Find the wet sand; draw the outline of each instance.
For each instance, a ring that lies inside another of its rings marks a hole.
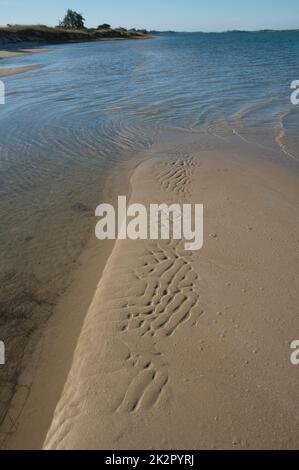
[[[52,50],[51,49],[43,47],[30,47],[29,43],[27,46],[25,43],[22,46],[18,45],[7,45],[4,49],[0,49],[0,59],[3,59],[12,58],[38,53],[49,52]]]
[[[15,324],[15,334],[19,340],[14,345],[20,349],[16,351],[18,357],[22,356],[21,365],[18,361],[22,374],[15,377],[15,383],[1,381],[1,412],[6,412],[5,418],[0,427],[0,449],[41,449],[52,419],[54,411],[63,389],[70,368],[72,363],[73,355],[84,320],[105,265],[114,245],[114,241],[106,241],[101,243],[92,236],[78,259],[75,266],[67,276],[68,280],[67,287],[60,293],[58,302],[53,302],[53,310],[47,314],[48,320],[45,324],[45,313],[40,306],[39,314],[33,310],[35,321],[35,327],[33,331],[27,338],[28,343],[23,352],[21,338],[24,334],[24,327],[21,323]],[[104,200],[113,203],[115,199],[115,193],[130,194],[129,181],[130,175],[137,164],[133,158],[131,162],[120,166],[115,172],[111,171],[106,182],[106,188],[102,191]],[[12,385],[14,389],[13,401],[9,400]],[[10,363],[14,359],[10,356]]]
[[[40,65],[34,65],[11,67],[7,67],[1,68],[1,59],[7,59],[20,57],[22,56],[34,54],[46,52],[50,52],[52,50],[48,48],[34,47],[30,47],[30,44],[25,44],[21,46],[19,45],[7,45],[4,49],[0,49],[0,78],[17,74],[19,74],[38,69],[42,66]]]
[[[32,66],[13,67],[8,67],[1,69],[0,70],[0,77],[2,77],[19,74],[35,70],[39,69],[42,66],[36,65],[30,65]]]

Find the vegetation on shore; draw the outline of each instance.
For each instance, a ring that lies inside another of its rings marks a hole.
[[[90,41],[110,39],[140,39],[150,37],[146,32],[138,30],[127,30],[123,28],[111,29],[93,29],[73,30],[60,27],[50,27],[43,25],[15,25],[12,26],[0,28],[0,44],[5,45],[5,44],[26,42],[51,43],[77,42],[84,41]]]
[[[121,27],[112,29],[110,25],[106,23],[100,25],[96,28],[85,28],[85,20],[82,14],[72,10],[68,10],[63,20],[59,22],[59,26],[55,27],[51,27],[44,25],[8,25],[5,27],[0,27],[0,45],[15,44],[24,42],[31,43],[58,43],[73,42],[90,41],[114,39],[143,39],[149,37],[147,31],[143,29],[128,29]]]

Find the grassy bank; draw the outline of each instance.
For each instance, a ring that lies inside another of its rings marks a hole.
[[[54,44],[70,42],[92,41],[101,40],[126,39],[144,39],[150,37],[144,30],[127,30],[123,28],[111,29],[93,29],[71,30],[58,27],[50,27],[43,25],[30,25],[26,26],[20,25],[14,25],[0,28],[0,45],[3,46],[11,44],[17,44],[25,42],[30,43],[50,43]]]

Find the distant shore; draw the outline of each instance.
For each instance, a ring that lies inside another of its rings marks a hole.
[[[18,25],[9,27],[0,28],[0,60],[5,59],[18,57],[24,55],[50,51],[41,47],[53,44],[58,44],[82,42],[123,40],[136,39],[147,39],[152,36],[143,30],[127,30],[123,28],[111,29],[96,29],[70,30],[62,28],[54,28],[41,25],[25,26]],[[7,76],[27,72],[40,67],[35,65],[31,66],[0,68],[0,78]]]
[[[150,38],[150,35],[144,30],[138,30],[134,29],[128,30],[123,28],[111,29],[90,29],[74,30],[57,27],[57,28],[40,25],[27,26],[19,25],[11,26],[0,28],[0,47],[13,44],[19,44],[26,42],[42,44],[57,44],[71,42],[98,41],[105,40],[138,39]]]

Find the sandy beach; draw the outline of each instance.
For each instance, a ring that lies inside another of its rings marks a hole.
[[[0,448],[5,450],[36,449],[56,450],[77,449],[137,450],[264,449],[297,449],[299,444],[298,367],[291,363],[291,343],[298,338],[299,249],[298,110],[290,101],[289,65],[298,55],[297,33],[231,33],[223,34],[186,33],[155,36],[152,41],[128,41],[101,37],[111,43],[85,42],[54,47],[51,54],[35,56],[45,48],[17,47],[0,50],[0,77],[7,76],[7,100],[1,109],[0,156],[1,271],[0,330],[6,349],[6,364],[0,371]],[[183,240],[96,240],[96,205],[105,202],[116,206],[119,195],[126,195],[128,204],[204,204],[204,242],[201,250],[186,251]],[[7,75],[33,71],[13,79]],[[269,47],[273,54],[269,67]]]
[[[268,162],[257,163],[238,153],[195,151],[191,153],[178,152],[167,162],[157,156],[142,163],[131,178],[131,203],[202,201],[205,208],[205,247],[199,254],[185,252],[180,242],[118,241],[109,259],[82,328],[71,369],[44,445],[46,449],[146,449],[279,448],[295,448],[298,444],[297,374],[290,362],[290,342],[293,338],[296,315],[298,287],[298,186],[296,177]]]
[[[298,378],[295,367],[290,363],[290,343],[293,339],[297,312],[299,244],[298,177],[291,169],[264,156],[252,146],[224,144],[222,149],[199,150],[200,142],[194,139],[187,143],[160,145],[139,156],[139,165],[132,173],[129,189],[130,203],[189,202],[203,203],[205,208],[204,247],[200,252],[186,252],[181,242],[120,240],[107,246],[106,255],[92,263],[92,248],[83,271],[79,274],[68,303],[63,303],[64,316],[54,317],[47,328],[29,399],[20,414],[12,407],[9,415],[19,426],[6,442],[7,448],[84,449],[237,449],[296,448],[299,441],[297,401]],[[81,312],[73,317],[74,306],[81,298]],[[69,321],[75,322],[70,336]],[[96,288],[96,276],[103,272]],[[81,292],[76,287],[83,281]]]

